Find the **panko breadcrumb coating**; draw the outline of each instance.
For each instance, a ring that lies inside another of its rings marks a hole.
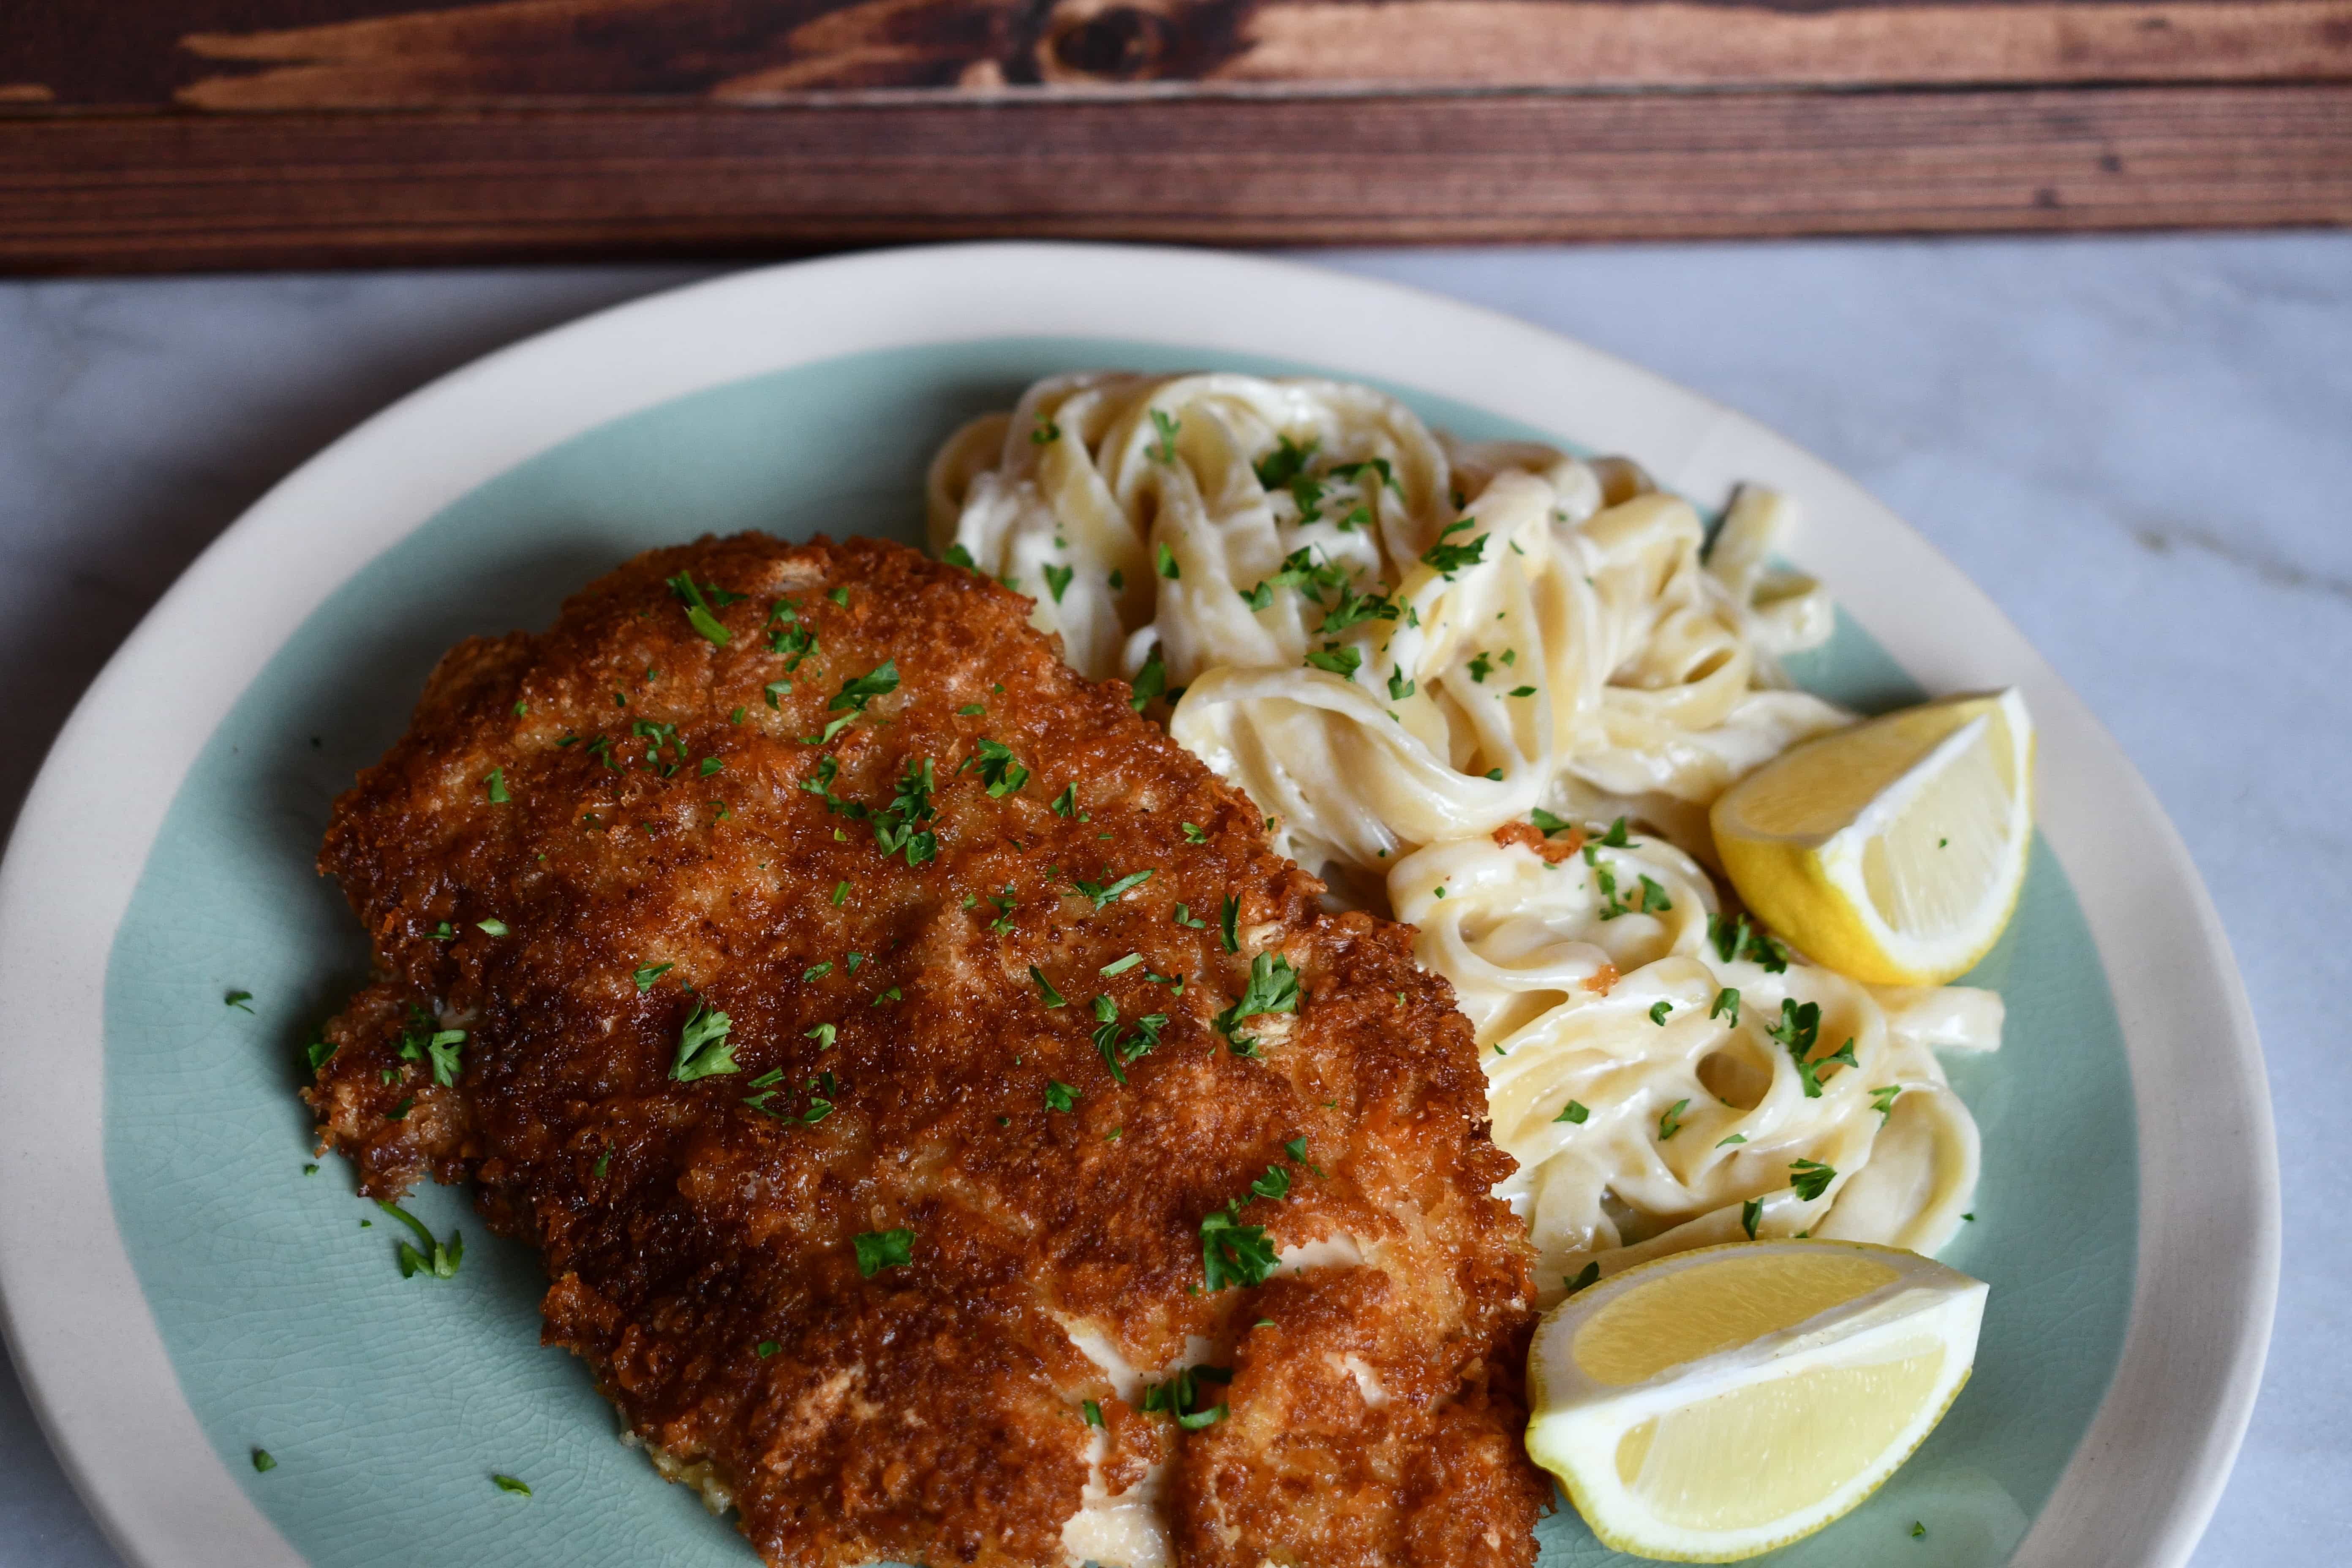
[[[1028,602],[983,577],[876,541],[787,544],[751,534],[645,554],[573,597],[549,632],[462,643],[436,669],[405,737],[338,803],[320,858],[372,934],[379,977],[334,1021],[310,1104],[371,1196],[394,1199],[422,1175],[470,1183],[490,1227],[540,1249],[550,1272],[543,1338],[577,1352],[666,1470],[733,1503],[745,1535],[774,1568],[898,1563],[1229,1568],[1529,1563],[1548,1488],[1522,1453],[1518,1370],[1534,1296],[1518,1223],[1488,1192],[1511,1163],[1486,1138],[1482,1076],[1447,984],[1416,966],[1405,927],[1321,909],[1318,882],[1271,851],[1254,807],[1133,709],[1127,687],[1085,681],[1027,622]]]

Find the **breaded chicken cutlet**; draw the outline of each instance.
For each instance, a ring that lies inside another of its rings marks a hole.
[[[1534,1298],[1519,1225],[1488,1191],[1511,1165],[1489,1142],[1471,1030],[1397,924],[1321,910],[1316,881],[1271,850],[1252,805],[1136,712],[1127,687],[1088,683],[1026,621],[1028,602],[982,576],[874,541],[792,546],[749,535],[645,554],[573,597],[550,632],[463,643],[441,660],[402,741],[337,804],[320,859],[372,933],[379,978],[332,1023],[310,1104],[370,1195],[393,1199],[421,1176],[470,1182],[490,1227],[540,1249],[550,1272],[543,1339],[577,1352],[667,1475],[698,1483],[775,1568],[898,1563],[1227,1568],[1529,1563],[1548,1488],[1522,1453],[1518,1366]]]

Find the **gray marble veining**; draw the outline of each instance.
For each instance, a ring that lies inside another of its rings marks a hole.
[[[2352,1097],[2352,234],[2116,239],[1979,240],[1318,254],[1322,265],[1408,281],[1542,322],[1658,370],[1779,428],[1849,471],[1926,531],[1995,597],[2122,741],[2179,825],[2221,907],[2263,1025],[2286,1188],[2286,1270],[2270,1370],[2243,1457],[2195,1563],[2206,1568],[2314,1560],[2352,1534],[2352,1315],[2339,1285],[2352,1276],[2352,1174],[2336,1123]],[[484,352],[587,310],[700,275],[691,270],[621,268],[0,285],[0,694],[17,739],[0,752],[0,826],[9,821],[53,734],[97,669],[191,558],[280,475],[384,403]],[[0,1566],[111,1568],[117,1561],[73,1497],[11,1373],[0,1373]]]

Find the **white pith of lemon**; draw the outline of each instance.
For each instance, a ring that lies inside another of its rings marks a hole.
[[[1710,816],[1716,846],[1729,879],[1750,910],[1816,963],[1869,984],[1943,984],[1968,970],[1993,946],[2014,910],[2031,854],[2033,730],[2023,700],[2013,690],[1922,704],[1817,738],[1759,768],[1718,797]]]
[[[1860,1504],[1906,1459],[1938,1422],[1971,1371],[1987,1287],[1916,1254],[1867,1244],[1824,1239],[1735,1244],[1679,1254],[1630,1269],[1570,1297],[1544,1318],[1530,1346],[1528,1453],[1559,1479],[1594,1532],[1612,1549],[1669,1562],[1731,1562],[1772,1550],[1819,1530]]]

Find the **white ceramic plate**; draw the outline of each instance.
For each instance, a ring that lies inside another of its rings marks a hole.
[[[368,1441],[418,1414],[494,1431],[509,1410],[562,1428],[585,1404],[576,1377],[464,1348],[531,1340],[528,1259],[485,1249],[478,1294],[398,1297],[400,1321],[456,1350],[431,1364],[478,1397],[441,1410],[407,1367],[354,1365],[331,1334],[389,1300],[376,1254],[351,1255],[350,1199],[282,1180],[301,1157],[279,1041],[244,1035],[207,963],[269,964],[210,925],[262,932],[287,900],[266,866],[212,910],[205,889],[238,881],[238,756],[299,708],[286,685],[355,617],[410,615],[419,549],[456,552],[555,498],[593,512],[600,473],[680,500],[588,531],[580,579],[625,548],[721,526],[690,504],[707,473],[762,439],[760,411],[821,404],[827,379],[882,407],[905,381],[901,457],[919,452],[944,415],[1022,373],[1120,354],[1173,363],[1293,363],[1407,389],[1428,407],[1636,456],[1667,486],[1711,504],[1738,480],[1764,480],[1801,498],[1809,521],[1791,553],[1828,584],[1857,630],[1928,691],[2021,686],[2041,726],[2041,816],[2063,918],[2086,923],[2096,958],[2011,994],[2013,1017],[2069,988],[2121,1035],[2130,1089],[2066,1113],[2137,1158],[2136,1237],[2127,1189],[2115,1233],[2079,1238],[2116,1273],[2113,1323],[2075,1343],[2063,1289],[2021,1318],[2005,1388],[1981,1396],[2022,1443],[2035,1428],[2033,1355],[2084,1372],[2089,1391],[2037,1481],[2001,1491],[2014,1528],[1906,1557],[1856,1525],[1835,1526],[1802,1561],[2164,1564],[2185,1561],[2215,1501],[2248,1418],[2269,1331],[2279,1255],[2275,1157],[2254,1026],[2215,914],[2176,835],[2116,747],[1988,600],[1909,529],[1835,471],[1758,426],[1668,383],[1515,321],[1397,288],[1283,263],[1171,250],[1007,244],[877,253],[752,272],[614,310],[491,356],[415,395],[344,437],[278,487],[196,562],[96,681],[53,750],[0,868],[0,983],[13,1022],[0,1065],[0,1292],[16,1361],[74,1481],[127,1558],[157,1568],[415,1562],[425,1549],[396,1517],[481,1519],[483,1561],[751,1560],[677,1514],[643,1475],[576,1456],[577,1498],[546,1485],[531,1513],[488,1514],[472,1451],[449,1468],[416,1454],[383,1494],[363,1490],[387,1464]],[[835,473],[824,515],[775,500],[793,529],[906,510],[916,475],[877,491]],[[1987,1484],[1958,1435],[1906,1468],[1919,1508]],[[297,802],[261,859],[314,838],[327,784]],[[1547,1524],[1548,1560],[1601,1561],[1571,1521]],[[1985,1106],[1989,1165],[2030,1116]],[[405,695],[352,727],[379,746],[404,713]],[[209,1005],[195,1035],[159,1013],[184,992]],[[247,1441],[284,1449],[271,1477],[249,1473]],[[345,736],[326,754],[345,778],[367,748]],[[297,969],[278,990],[319,992],[325,975]],[[179,931],[173,973],[147,927]],[[187,1113],[155,1110],[158,1072]],[[261,1130],[222,1143],[220,1124],[243,1118]],[[2029,1227],[2048,1190],[2001,1221]]]

